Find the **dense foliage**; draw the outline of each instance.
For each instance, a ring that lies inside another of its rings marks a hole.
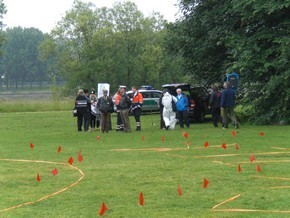
[[[4,41],[4,35],[2,30],[3,26],[3,21],[2,23],[3,15],[6,14],[6,8],[4,2],[3,4],[3,0],[0,0],[0,47],[1,47]],[[0,49],[0,54],[2,54],[1,50]]]
[[[156,13],[150,17],[146,17],[140,12],[135,4],[131,2],[117,3],[111,8],[97,8],[92,4],[79,1],[75,1],[72,8],[58,24],[51,34],[51,38],[48,38],[42,45],[43,57],[48,59],[57,56],[56,67],[57,73],[67,81],[68,89],[75,89],[78,87],[95,87],[97,83],[108,82],[115,90],[121,83],[128,86],[150,84],[158,88],[165,82],[179,81],[182,74],[182,57],[167,55],[164,51],[163,39],[166,32],[164,26],[166,22],[160,14]]]
[[[289,25],[290,1],[279,1],[273,0],[269,1],[235,0],[182,0],[180,3],[184,15],[181,20],[169,26],[170,33],[167,37],[169,51],[183,55],[187,72],[191,76],[194,81],[211,83],[224,81],[226,72],[239,72],[242,81],[242,85],[239,91],[243,90],[244,94],[243,105],[250,105],[252,109],[252,120],[258,123],[271,123],[289,118],[289,85],[290,30]]]

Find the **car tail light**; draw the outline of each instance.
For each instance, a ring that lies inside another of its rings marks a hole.
[[[195,102],[196,101],[192,100],[190,102],[190,107],[193,108],[195,107]]]

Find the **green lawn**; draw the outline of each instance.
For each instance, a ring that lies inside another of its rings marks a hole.
[[[142,131],[129,134],[112,131],[106,135],[96,132],[76,132],[76,119],[72,117],[71,111],[60,112],[46,112],[0,113],[0,217],[97,217],[102,201],[109,208],[103,217],[285,217],[290,216],[290,176],[289,172],[290,160],[289,126],[257,126],[245,125],[238,129],[235,138],[232,134],[233,129],[223,130],[219,128],[213,128],[211,123],[193,124],[190,129],[184,129],[188,134],[188,139],[184,138],[179,126],[173,131],[159,130],[159,115],[150,115],[142,116]],[[137,204],[140,191],[144,194],[144,207]],[[62,190],[77,182],[82,176],[78,168],[85,174],[84,178],[76,185],[66,190]],[[244,212],[217,211],[228,209],[246,209]],[[79,150],[84,158],[82,162],[77,161]],[[55,167],[59,173],[54,177],[51,172]],[[209,181],[207,188],[203,188],[204,178]],[[64,191],[47,199],[46,197],[61,190]],[[71,167],[67,162],[71,156],[74,161]],[[216,208],[216,211],[211,209],[226,200],[230,200]],[[28,202],[28,205],[17,208],[12,207]],[[182,196],[178,195],[178,184],[182,191]],[[222,143],[227,143],[227,150],[221,147]],[[250,162],[250,155],[255,155],[255,160]],[[40,182],[36,181],[37,172],[41,178]],[[135,127],[133,117],[131,117],[131,126]],[[210,144],[208,148],[203,147],[206,141]],[[113,116],[113,128],[117,117]],[[262,172],[256,170],[259,163]],[[61,153],[57,152],[58,146],[62,148]],[[30,143],[34,143],[34,148],[30,149]],[[239,195],[234,201],[230,198]],[[239,163],[242,171],[238,172]],[[238,142],[239,150],[234,144]],[[33,160],[27,162],[17,160]],[[187,149],[187,139],[190,145]],[[34,203],[44,197],[45,199]],[[262,131],[264,136],[259,135]],[[98,141],[97,136],[101,137]]]

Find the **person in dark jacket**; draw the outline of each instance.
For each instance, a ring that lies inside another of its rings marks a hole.
[[[209,106],[211,110],[212,115],[212,119],[214,127],[218,127],[218,122],[220,121],[221,117],[220,103],[221,99],[221,93],[218,89],[217,85],[213,84],[214,85],[211,85],[212,92],[210,96],[209,102]]]
[[[120,113],[123,125],[124,125],[124,130],[122,131],[129,133],[131,132],[130,124],[129,113],[129,109],[131,106],[131,101],[127,95],[126,93],[126,89],[125,88],[121,88],[120,93],[121,93],[121,97],[119,105],[120,109]]]
[[[84,117],[84,128],[86,132],[89,128],[91,115],[91,103],[89,97],[89,93],[88,89],[84,89],[84,95],[87,99],[88,101],[88,106],[89,110],[83,115]]]
[[[160,117],[160,129],[164,129],[166,128],[165,123],[163,117],[163,111],[164,107],[162,103],[162,98],[163,98],[166,91],[165,89],[162,93],[162,94],[159,99],[159,103]]]
[[[101,130],[103,133],[106,132],[108,133],[110,128],[110,121],[111,113],[114,111],[113,104],[114,106],[112,98],[109,95],[108,97],[108,92],[107,90],[103,90],[103,96],[98,99],[97,108],[100,110],[101,114]]]
[[[77,111],[77,123],[78,131],[82,131],[82,127],[83,123],[85,124],[84,119],[86,116],[86,115],[90,113],[90,102],[88,98],[84,95],[84,93],[83,89],[79,89],[78,94],[78,95],[75,100],[75,108]],[[88,131],[88,126],[89,125],[84,125],[84,131]]]
[[[221,98],[221,104],[220,102],[221,111],[223,119],[223,129],[228,128],[229,119],[229,117],[235,126],[235,128],[239,128],[239,126],[234,114],[235,98],[235,92],[230,86],[228,82],[224,82],[224,85],[223,85],[225,89],[222,91]]]

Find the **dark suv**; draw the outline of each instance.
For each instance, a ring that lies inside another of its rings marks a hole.
[[[187,95],[189,101],[188,109],[188,113],[190,120],[191,121],[196,120],[199,122],[204,122],[205,120],[205,115],[209,113],[210,113],[208,106],[209,100],[210,95],[208,90],[204,87],[200,86],[196,86],[192,87],[187,83],[177,83],[173,84],[168,84],[161,86],[165,89],[169,90],[170,94],[177,96],[176,91],[179,87],[185,95]]]

